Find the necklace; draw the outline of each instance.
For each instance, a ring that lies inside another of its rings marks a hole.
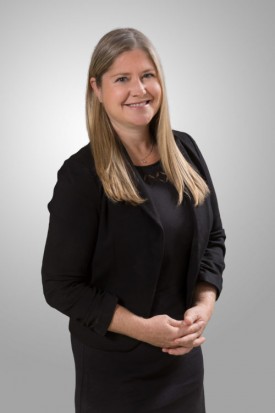
[[[147,161],[148,158],[151,154],[153,150],[154,144],[155,143],[152,143],[150,151],[147,155],[145,155],[147,156],[142,159],[140,159],[140,162],[144,164],[148,162]]]

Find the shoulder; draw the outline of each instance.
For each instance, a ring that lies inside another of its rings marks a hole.
[[[57,183],[55,187],[55,194],[65,194],[72,197],[85,199],[93,202],[100,197],[101,187],[99,180],[96,173],[93,159],[90,144],[89,143],[68,157],[63,163],[57,173]]]
[[[188,134],[184,132],[173,130],[174,137],[177,144],[183,155],[197,170],[207,182],[207,183],[211,185],[211,179],[208,167],[204,158],[195,140]]]
[[[182,146],[189,152],[193,153],[198,156],[200,155],[200,152],[196,143],[194,139],[188,134],[187,133],[175,130],[173,130],[173,134],[176,142],[178,146]]]
[[[96,177],[96,172],[93,158],[90,143],[81,148],[76,152],[69,156],[63,163],[61,167],[58,172],[58,174],[70,174],[74,175],[74,178],[87,176],[86,177],[94,180]]]
[[[190,160],[192,164],[200,169],[204,169],[206,166],[205,161],[197,144],[195,140],[188,134],[184,132],[173,130],[173,134],[177,145],[181,151],[184,156],[188,158],[189,162]]]
[[[65,165],[68,167],[73,167],[81,169],[85,169],[91,173],[92,174],[96,173],[95,172],[94,162],[92,154],[90,142],[88,144],[79,149],[79,150],[71,155],[65,160],[63,165]]]

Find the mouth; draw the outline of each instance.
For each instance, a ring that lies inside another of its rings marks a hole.
[[[127,104],[124,105],[126,106],[135,108],[143,107],[147,106],[150,102],[150,100],[145,100],[147,101],[138,102]]]

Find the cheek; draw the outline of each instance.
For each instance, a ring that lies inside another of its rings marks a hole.
[[[160,104],[162,96],[162,91],[161,87],[159,83],[155,83],[152,87],[151,91],[153,95],[158,103],[159,104]]]
[[[159,82],[155,80],[156,81],[153,81],[150,85],[151,90],[157,95],[161,95],[161,86]]]
[[[113,107],[121,104],[125,99],[125,94],[122,89],[116,88],[111,89],[113,90],[106,90],[104,94],[103,95],[103,103],[105,103],[105,106],[112,108]]]

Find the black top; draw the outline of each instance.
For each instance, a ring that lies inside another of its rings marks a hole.
[[[182,320],[184,311],[184,291],[187,271],[189,260],[192,237],[193,226],[193,222],[189,199],[185,196],[182,205],[177,205],[178,196],[177,192],[173,185],[169,182],[164,172],[160,160],[155,163],[147,166],[135,166],[136,170],[140,173],[146,185],[150,200],[153,204],[159,216],[164,232],[164,252],[161,267],[161,271],[154,303],[152,311],[152,315],[161,314],[167,314],[173,318]]]

